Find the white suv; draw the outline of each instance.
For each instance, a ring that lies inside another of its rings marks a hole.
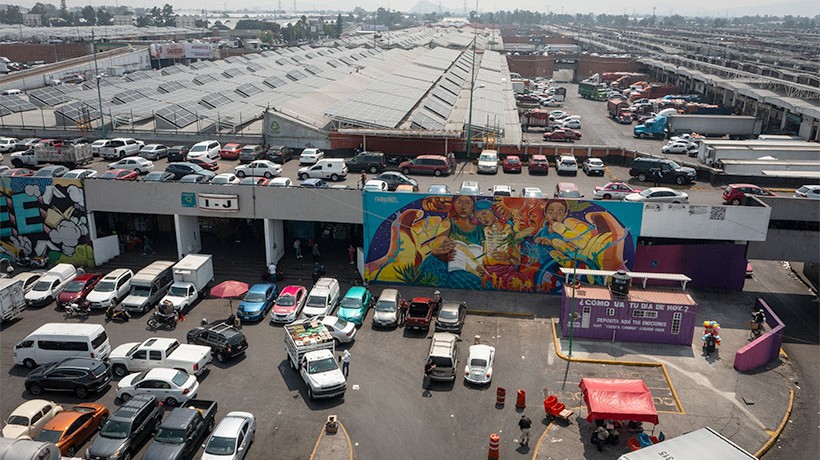
[[[577,161],[574,156],[570,155],[561,155],[556,163],[556,167],[558,175],[564,174],[573,175],[577,175],[578,169]]]
[[[498,156],[497,151],[493,150],[483,150],[478,159],[478,167],[477,169],[478,173],[496,174],[498,170]]]
[[[220,154],[221,146],[219,142],[214,140],[207,140],[209,141],[204,141],[194,144],[189,151],[187,157],[188,160],[198,158],[203,159],[216,160],[220,158]]]
[[[18,140],[16,138],[0,137],[0,152],[6,153],[14,151],[15,145]]]
[[[92,291],[87,295],[86,299],[92,309],[97,308],[106,308],[111,305],[116,306],[120,300],[124,299],[128,294],[130,290],[133,273],[130,269],[115,269],[100,280]]]

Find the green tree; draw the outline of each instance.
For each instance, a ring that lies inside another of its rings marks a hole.
[[[113,25],[113,14],[107,11],[107,8],[101,7],[96,10],[96,25]]]
[[[7,5],[5,10],[0,11],[0,22],[7,24],[22,24],[23,20],[22,12],[20,11],[20,7],[15,5]]]
[[[343,22],[341,14],[338,14],[335,25],[335,33],[334,37],[339,39],[341,35],[343,30]]]
[[[162,25],[169,26],[176,26],[176,20],[172,5],[166,3],[163,7],[161,11],[161,19]]]
[[[96,13],[93,7],[89,5],[83,7],[80,13],[80,17],[85,20],[86,25],[96,25],[97,19]]]

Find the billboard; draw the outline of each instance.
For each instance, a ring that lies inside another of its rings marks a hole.
[[[642,215],[642,205],[633,203],[508,197],[452,196],[367,192],[363,198],[364,218],[365,276],[369,281],[454,288],[515,291],[559,294],[564,281],[559,273],[560,267],[573,267],[610,270],[632,267]],[[585,282],[601,284],[603,279],[588,278]]]
[[[201,59],[211,59],[213,55],[212,47],[208,44],[200,43],[172,43],[156,44],[149,45],[149,50],[150,54],[153,59],[178,59],[182,58]]]

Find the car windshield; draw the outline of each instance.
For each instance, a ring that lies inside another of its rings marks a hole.
[[[100,436],[112,439],[125,439],[128,435],[130,431],[130,423],[124,421],[108,420],[103,426],[100,431]]]
[[[360,308],[361,306],[361,299],[356,298],[352,297],[346,297],[341,301],[340,306],[342,308]]]
[[[376,311],[391,312],[396,311],[397,306],[395,301],[379,300],[376,305],[375,309]]]
[[[31,290],[38,291],[48,291],[50,288],[52,283],[49,281],[38,281]]]
[[[673,169],[678,169],[682,167],[674,161],[669,161],[667,164]]]
[[[72,293],[77,292],[81,292],[85,284],[85,282],[81,281],[73,281],[68,284],[64,290],[66,292]]]
[[[493,155],[487,154],[482,154],[479,159],[479,161],[495,161],[496,159],[497,158]]]
[[[264,293],[253,292],[249,292],[244,298],[243,300],[247,302],[263,302],[265,301],[265,297]]]
[[[430,308],[425,304],[411,304],[409,308],[409,314],[412,316],[426,316]]]
[[[188,381],[189,377],[189,376],[186,372],[180,371],[172,378],[172,382],[178,387],[182,386]]]
[[[168,294],[172,296],[183,297],[187,295],[188,290],[186,287],[180,286],[172,286],[169,291]]]
[[[309,374],[314,374],[327,372],[338,368],[335,359],[331,357],[327,358],[309,362],[307,370]]]
[[[50,430],[43,430],[36,438],[37,441],[46,442],[50,442],[55,443],[59,441],[62,435],[62,431]]]
[[[640,192],[641,197],[642,196],[647,197],[651,195],[651,194],[655,192],[655,190],[651,189],[647,189]]]
[[[11,415],[8,419],[6,423],[10,425],[29,426],[29,421],[28,417],[23,416],[19,415]]]
[[[162,443],[175,444],[180,444],[185,441],[186,431],[183,429],[172,429],[160,427],[154,439],[158,442]]]
[[[289,295],[283,295],[278,298],[276,302],[277,306],[294,306],[295,304],[295,297],[291,295],[287,294]]]
[[[439,312],[438,317],[442,319],[456,319],[458,316],[458,311],[456,310],[451,310],[443,309]]]
[[[113,292],[115,288],[115,283],[110,281],[102,281],[97,284],[94,290],[98,292]]]
[[[484,359],[480,358],[472,358],[470,361],[470,366],[475,367],[486,367],[487,363],[488,362]]]
[[[205,450],[205,453],[215,455],[230,455],[234,453],[236,440],[234,438],[220,437],[213,436],[210,440]]]
[[[431,356],[430,358],[432,359],[433,363],[434,364],[438,367],[442,367],[443,368],[448,367],[452,367],[452,361],[449,357],[443,356]]]
[[[204,145],[194,145],[190,151],[191,152],[195,153],[198,152],[202,152],[207,150],[207,147]]]
[[[149,371],[143,371],[136,375],[132,381],[132,385],[135,385],[144,380],[148,372]],[[133,347],[129,353],[129,354],[134,351]]]
[[[148,286],[132,286],[131,293],[131,295],[142,297],[146,297],[150,295],[152,289]]]
[[[317,306],[324,307],[325,305],[325,297],[321,296],[313,295],[308,298],[307,305],[312,306]]]
[[[576,191],[562,191],[560,194],[561,197],[568,198],[579,198],[581,197],[580,192]]]
[[[332,326],[333,327],[338,330],[343,330],[347,327],[348,323],[347,321],[340,319],[337,318],[335,322]]]

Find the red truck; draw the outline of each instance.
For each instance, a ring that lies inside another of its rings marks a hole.
[[[651,85],[636,93],[632,93],[629,99],[632,101],[643,98],[654,99],[668,95],[681,93],[678,87],[669,85]]]
[[[435,307],[435,304],[431,298],[425,297],[414,297],[410,303],[405,321],[405,329],[416,329],[428,331],[431,323]]]
[[[610,118],[619,122],[620,123],[628,124],[632,122],[633,117],[630,108],[630,104],[624,99],[615,97],[608,100],[607,105],[607,110]]]

